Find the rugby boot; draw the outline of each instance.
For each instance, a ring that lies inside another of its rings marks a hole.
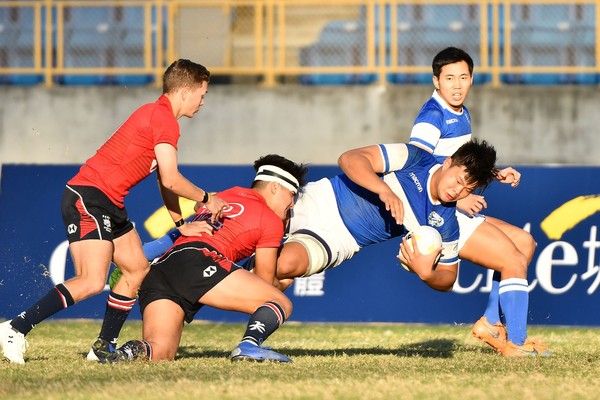
[[[0,323],[0,346],[2,350],[4,358],[8,359],[12,363],[21,364],[25,364],[24,355],[28,347],[28,343],[24,335],[20,332],[15,330],[10,324],[11,320]]]
[[[501,353],[507,342],[507,333],[505,327],[499,322],[495,324],[490,324],[485,316],[482,316],[474,325],[472,329],[473,336],[489,345],[495,350]]]
[[[232,352],[230,356],[231,361],[241,361],[245,360],[261,362],[265,361],[288,362],[292,362],[292,360],[285,356],[267,348],[261,347],[249,342],[241,342]]]
[[[115,345],[104,339],[98,338],[94,343],[91,348],[86,357],[87,361],[97,361],[103,363],[105,362],[107,357],[108,357],[115,352]]]
[[[105,362],[110,364],[124,362],[132,361],[140,359],[144,359],[149,360],[151,357],[151,348],[148,342],[144,340],[132,340],[125,343],[124,345],[117,349],[111,354],[105,358]]]
[[[527,338],[523,345],[516,345],[510,341],[507,341],[506,345],[502,351],[502,355],[506,357],[520,357],[537,356],[546,357],[551,355],[548,349],[547,345],[542,343],[536,339]]]

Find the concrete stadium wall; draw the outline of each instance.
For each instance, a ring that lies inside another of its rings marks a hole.
[[[377,143],[403,142],[408,139],[414,117],[433,91],[430,86],[350,87],[325,87],[283,86],[272,89],[239,85],[211,85],[204,106],[195,118],[180,120],[182,128],[179,156],[181,164],[249,164],[260,155],[278,153],[298,161],[315,164],[336,164],[337,156],[347,149]],[[125,87],[63,87],[49,88],[4,86],[0,103],[0,163],[51,164],[82,164],[139,105],[155,100],[161,94],[157,88]],[[600,113],[597,106],[600,102],[600,91],[595,87],[537,87],[515,86],[496,89],[481,86],[473,88],[467,103],[472,114],[474,135],[492,142],[498,150],[500,163],[505,165],[552,164],[597,165],[600,159],[596,151],[600,146]]]

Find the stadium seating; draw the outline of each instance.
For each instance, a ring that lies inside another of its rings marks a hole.
[[[512,65],[520,66],[595,66],[595,48],[594,5],[529,5],[512,5],[511,12]],[[597,74],[585,74],[526,73],[522,74],[509,74],[503,77],[503,82],[508,83],[531,84],[597,84],[599,80]],[[578,11],[575,7],[582,7]]]
[[[328,23],[323,29],[319,36],[318,41],[300,50],[300,66],[359,66],[366,65],[366,35],[364,23],[356,20],[341,20]],[[304,84],[334,85],[339,84],[365,84],[372,83],[375,79],[374,74],[312,74],[300,76],[300,82]]]
[[[34,49],[33,20],[34,16],[32,7],[13,8],[0,8],[0,66],[9,67],[34,68],[34,58],[33,49]],[[43,77],[38,74],[9,74],[0,82],[8,84],[29,85],[36,84],[42,81]]]

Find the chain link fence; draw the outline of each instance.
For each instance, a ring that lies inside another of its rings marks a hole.
[[[324,2],[309,0],[28,0],[14,1],[0,0],[0,82],[12,84],[159,84],[164,67],[177,57],[189,58],[205,64],[216,78],[228,82],[261,82],[267,85],[282,83],[323,84],[429,84],[431,80],[431,60],[438,51],[447,46],[460,47],[470,53],[476,64],[476,78],[480,83],[503,84],[598,84],[600,73],[597,14],[600,0],[549,1],[545,0],[514,1],[440,0],[375,1],[339,0]]]

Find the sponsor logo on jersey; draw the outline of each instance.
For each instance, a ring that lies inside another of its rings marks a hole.
[[[210,277],[216,273],[217,269],[217,267],[215,266],[208,266],[203,272],[203,277],[207,278]]]
[[[68,235],[69,234],[73,234],[77,232],[77,226],[74,224],[70,224],[67,228]]]
[[[423,188],[417,176],[412,172],[409,175],[415,184],[417,188],[418,192],[423,192]]]
[[[454,124],[454,123],[458,123],[460,121],[456,118],[450,118],[452,119],[447,119],[446,122],[447,125]]]
[[[434,211],[433,211],[429,214],[428,219],[428,224],[434,227],[440,227],[444,224],[444,220],[439,214]]]

